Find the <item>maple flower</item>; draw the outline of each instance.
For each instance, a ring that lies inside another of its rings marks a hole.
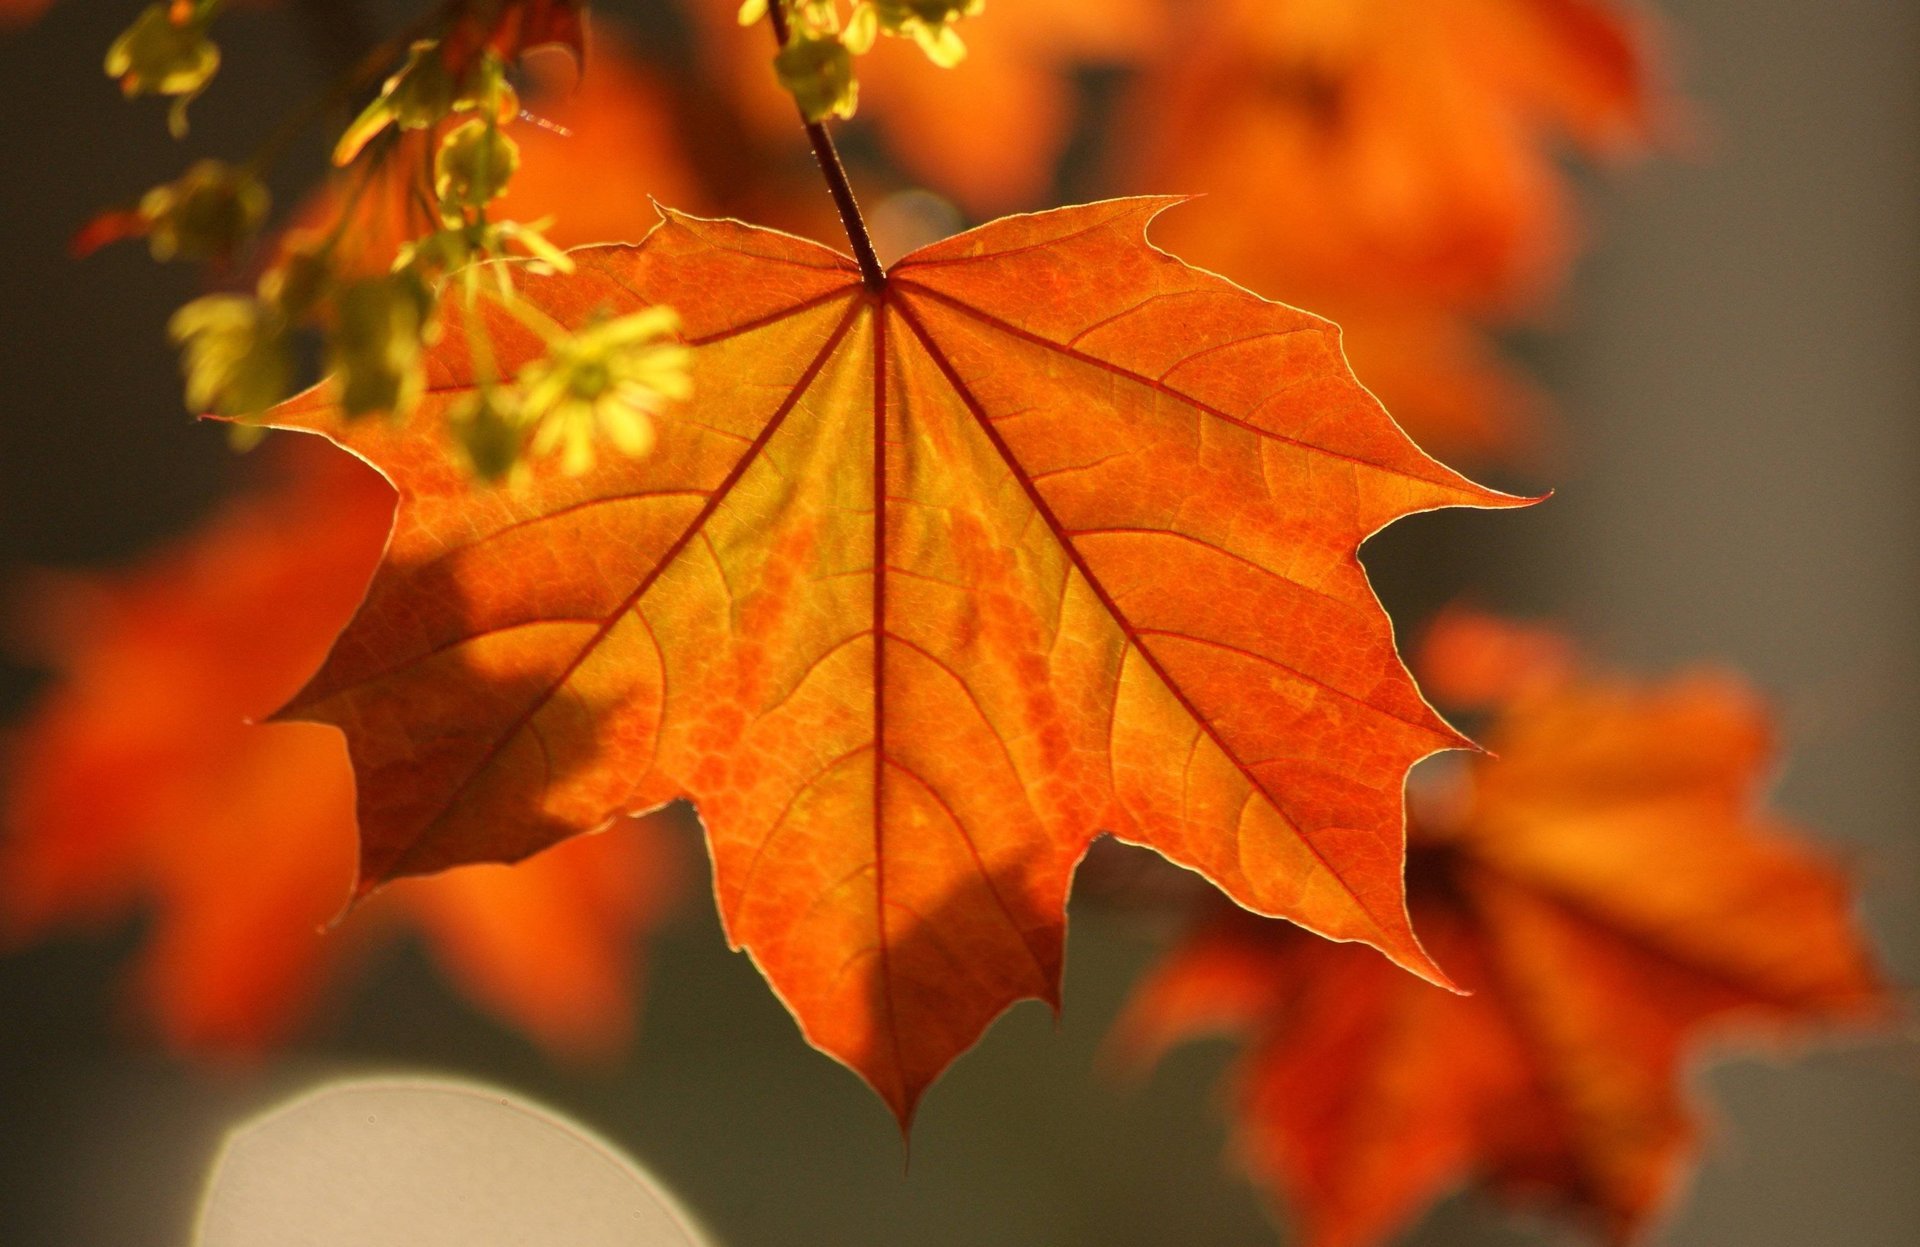
[[[336,275],[335,257],[323,239],[296,236],[283,240],[279,259],[262,277],[259,288],[262,299],[278,307],[289,319],[299,318],[314,310],[333,287]]]
[[[984,0],[865,0],[859,7],[873,13],[881,31],[911,38],[934,64],[949,69],[965,58],[966,47],[950,24],[963,17],[975,16],[984,9]]]
[[[512,259],[543,271],[568,272],[573,264],[566,254],[546,236],[547,222],[528,223],[510,220],[460,222],[457,217],[436,230],[398,245],[394,271],[406,271],[429,285],[485,259]]]
[[[817,122],[832,116],[851,118],[856,110],[858,91],[853,59],[870,51],[881,34],[913,40],[937,67],[952,68],[966,57],[966,48],[951,23],[982,11],[985,0],[856,0],[843,22],[838,0],[782,0],[787,40],[773,59],[777,79],[796,101],[809,122]],[[752,25],[769,16],[768,0],[745,0],[736,14],[739,25]]]
[[[127,98],[151,93],[177,97],[169,116],[169,129],[178,137],[186,133],[185,108],[203,90],[219,68],[220,52],[207,36],[207,28],[217,6],[217,0],[166,0],[150,5],[110,46],[104,61],[105,73],[117,80]]]
[[[443,223],[440,228],[398,244],[394,260],[394,271],[412,271],[421,281],[431,283],[477,262],[488,253],[489,231],[496,227],[476,224]]]
[[[1256,1180],[1290,1202],[1304,1247],[1368,1247],[1384,1240],[1454,1182],[1478,1175],[1509,1196],[1546,1196],[1617,1243],[1631,1240],[1669,1200],[1689,1164],[1695,1131],[1682,1086],[1683,1065],[1711,1038],[1788,1036],[1887,1018],[1890,1000],[1852,913],[1851,882],[1827,858],[1786,831],[1758,797],[1772,760],[1767,714],[1748,688],[1722,673],[1693,673],[1655,684],[1585,673],[1560,637],[1461,613],[1442,618],[1424,651],[1429,689],[1496,712],[1485,754],[1424,791],[1409,832],[1408,896],[1415,923],[1430,950],[1472,997],[1447,997],[1361,950],[1329,944],[1285,924],[1224,911],[1201,925],[1136,992],[1115,1036],[1123,1050],[1149,1058],[1181,1038],[1224,1030],[1254,1035],[1236,1084],[1241,1150]]]
[[[547,356],[529,366],[520,376],[522,398],[521,419],[533,428],[529,449],[538,457],[559,451],[566,473],[584,473],[595,461],[594,441],[601,433],[627,456],[643,455],[653,446],[654,432],[650,415],[663,401],[684,399],[691,394],[687,349],[673,340],[679,318],[669,308],[653,307],[618,317],[595,319],[573,335],[558,335],[551,341]]]
[[[182,349],[182,369],[186,379],[186,400],[190,410],[238,418],[259,413],[285,397],[291,388],[293,368],[285,321],[278,311],[255,298],[242,295],[212,295],[197,299],[180,308],[169,321],[169,335]]]
[[[253,174],[216,159],[196,161],[179,180],[149,190],[141,201],[139,212],[155,260],[166,261],[177,257],[195,261],[229,257],[264,221],[270,206],[269,192]]]

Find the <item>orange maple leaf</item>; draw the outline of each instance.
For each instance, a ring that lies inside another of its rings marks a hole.
[[[1709,1037],[1806,1034],[1819,1026],[1884,1018],[1889,1000],[1853,920],[1849,880],[1761,803],[1773,751],[1767,713],[1745,686],[1725,674],[1698,672],[1655,685],[1581,674],[1558,639],[1459,614],[1439,625],[1423,666],[1434,686],[1501,707],[1488,741],[1497,756],[1475,758],[1412,822],[1408,869],[1410,907],[1427,946],[1473,997],[1449,997],[1350,950],[1241,914],[1224,915],[1199,929],[1140,988],[1115,1034],[1122,1049],[1148,1058],[1181,1038],[1222,1028],[1254,1035],[1238,1079],[1239,1146],[1257,1181],[1288,1199],[1306,1247],[1365,1247],[1389,1237],[1450,1184],[1472,1176],[1519,1198],[1549,1197],[1618,1243],[1630,1240],[1673,1195],[1689,1164],[1696,1131],[1679,1083],[1683,1065]]]
[[[515,490],[476,491],[447,450],[444,412],[475,377],[459,315],[430,359],[430,399],[411,424],[345,423],[321,387],[271,413],[274,424],[321,431],[381,468],[402,498],[390,547],[361,612],[287,713],[343,727],[361,786],[362,888],[475,860],[512,860],[623,813],[690,796],[705,820],[728,937],[749,950],[814,1043],[860,1072],[905,1122],[926,1085],[1014,999],[1057,1000],[1066,891],[1076,862],[1102,828],[1201,871],[1241,903],[1380,948],[1404,966],[1438,977],[1407,924],[1401,888],[1402,784],[1412,761],[1461,741],[1418,697],[1354,553],[1365,536],[1411,511],[1518,501],[1474,486],[1417,451],[1346,370],[1332,326],[1190,268],[1145,243],[1144,224],[1170,201],[1131,199],[1009,219],[915,252],[874,292],[846,256],[780,233],[671,213],[640,246],[582,249],[573,276],[528,280],[524,295],[563,326],[655,303],[680,312],[696,397],[658,416],[658,448],[575,477],[542,467]],[[515,317],[489,312],[491,353],[509,374],[544,347]]]
[[[10,744],[6,801],[0,813],[0,929],[14,943],[78,920],[102,923],[147,903],[156,915],[138,973],[138,998],[174,1047],[246,1054],[285,1038],[307,1013],[336,964],[365,945],[374,929],[408,923],[423,928],[436,955],[475,1000],[562,1052],[603,1052],[623,1040],[631,1024],[636,942],[661,909],[672,866],[660,833],[646,824],[573,842],[515,872],[480,867],[410,884],[330,936],[320,934],[350,892],[354,854],[352,775],[337,732],[307,724],[251,726],[309,678],[361,596],[391,524],[392,491],[361,463],[305,438],[275,449],[271,481],[229,505],[203,529],[125,573],[60,578],[40,585],[27,612],[33,650],[59,672],[53,690]]]

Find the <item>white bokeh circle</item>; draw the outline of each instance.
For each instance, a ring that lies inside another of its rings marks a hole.
[[[195,1247],[708,1247],[708,1239],[658,1182],[616,1148],[550,1110],[528,1104],[507,1092],[477,1084],[421,1078],[380,1078],[334,1082],[280,1105],[232,1131],[216,1161],[201,1208]]]

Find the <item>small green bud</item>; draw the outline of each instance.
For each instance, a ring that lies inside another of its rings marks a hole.
[[[519,162],[519,146],[489,118],[474,118],[463,123],[446,135],[435,158],[436,191],[444,211],[456,213],[463,209],[482,209],[503,193]]]
[[[527,430],[517,396],[512,389],[484,384],[457,403],[449,414],[450,430],[457,446],[476,477],[488,483],[496,483],[506,478],[518,463],[525,447]]]
[[[181,0],[152,4],[111,44],[104,61],[105,73],[117,80],[127,98],[154,93],[178,98],[168,124],[177,138],[185,133],[185,104],[203,90],[219,68],[220,52],[206,35],[211,12],[204,6]]]
[[[477,111],[481,117],[491,116],[497,123],[505,124],[517,115],[520,107],[518,94],[508,79],[506,62],[497,55],[490,53],[479,58],[466,73],[459,98],[455,101],[455,111]]]
[[[139,211],[146,224],[153,258],[164,261],[177,257],[195,261],[229,257],[265,220],[271,203],[268,191],[253,175],[217,160],[197,161],[178,181],[152,189],[143,197]]]
[[[448,67],[438,44],[432,41],[420,41],[411,46],[408,60],[401,70],[388,81],[382,96],[393,113],[394,121],[401,129],[426,129],[452,113],[460,91],[460,84]]]
[[[182,348],[182,367],[186,382],[186,399],[190,410],[232,417],[255,416],[282,400],[290,391],[293,366],[283,319],[272,309],[252,297],[215,294],[198,299],[177,310],[169,324],[170,337]]]
[[[793,96],[808,120],[818,122],[830,116],[850,118],[857,107],[857,83],[854,77],[852,53],[838,37],[797,33],[774,58],[774,67],[779,81]]]

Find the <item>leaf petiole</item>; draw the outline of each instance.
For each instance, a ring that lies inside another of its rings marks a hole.
[[[807,120],[803,110],[801,118],[814,154],[834,201],[861,273],[864,286],[875,295],[886,289],[886,272],[876,253],[837,150],[823,123]],[[766,8],[778,45],[784,49],[791,35],[783,0],[772,0]]]

